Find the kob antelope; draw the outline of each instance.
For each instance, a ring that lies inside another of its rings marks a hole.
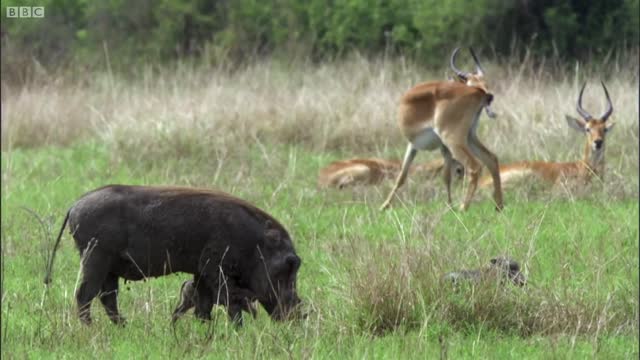
[[[581,88],[577,102],[576,109],[582,119],[575,118],[569,115],[565,115],[568,125],[586,135],[586,142],[584,148],[584,156],[582,161],[560,163],[556,162],[526,161],[500,166],[500,174],[504,185],[521,179],[536,178],[551,184],[555,184],[563,180],[579,179],[586,183],[590,181],[593,176],[603,178],[605,163],[605,142],[606,134],[614,127],[614,122],[607,121],[613,112],[613,108],[609,94],[605,84],[601,82],[607,101],[607,109],[598,117],[594,117],[582,107],[582,98],[586,83]],[[492,178],[483,178],[480,187],[489,186],[492,182]]]
[[[340,189],[350,186],[380,184],[384,179],[395,177],[401,170],[402,162],[395,160],[388,160],[376,158],[355,158],[346,160],[332,162],[328,165],[320,170],[318,181],[319,187],[336,187]],[[445,164],[443,159],[439,159],[426,163],[411,167],[409,173],[415,173],[432,178],[440,174],[443,170]],[[454,164],[452,170],[456,179],[461,179],[464,174],[464,169],[462,165],[454,160]]]
[[[455,158],[465,167],[465,173],[469,178],[469,187],[460,208],[466,210],[475,193],[483,164],[488,168],[494,181],[494,199],[497,211],[503,209],[503,203],[498,158],[483,145],[476,136],[476,130],[482,109],[486,109],[488,117],[495,116],[489,107],[494,97],[489,91],[484,76],[484,72],[472,48],[469,49],[476,65],[476,73],[463,72],[456,68],[455,59],[460,48],[456,48],[451,55],[450,64],[459,81],[439,81],[418,84],[403,95],[398,108],[398,124],[402,133],[409,141],[401,169],[394,186],[380,210],[388,208],[396,192],[405,182],[412,162],[418,150],[433,150],[440,149],[445,160],[444,180],[447,189],[448,203],[451,204],[451,167]]]

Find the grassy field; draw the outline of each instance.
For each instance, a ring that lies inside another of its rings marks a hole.
[[[608,137],[606,178],[587,187],[546,189],[533,183],[505,191],[505,211],[495,213],[488,193],[479,193],[467,213],[448,210],[442,182],[412,178],[390,212],[377,211],[392,184],[342,191],[317,189],[316,178],[319,168],[333,160],[356,156],[401,157],[405,144],[394,125],[395,100],[416,81],[445,77],[404,62],[370,61],[357,57],[342,63],[285,67],[267,62],[236,71],[179,67],[171,71],[151,68],[132,80],[105,73],[79,79],[48,79],[2,94],[2,356],[8,358],[442,358],[574,358],[633,359],[638,357],[638,227],[638,165],[637,64],[608,63],[611,74],[577,68],[567,72],[485,63],[495,89],[497,120],[481,119],[480,138],[505,162],[523,159],[576,160],[581,156],[583,136],[565,126],[563,113],[573,114],[579,85],[589,80],[584,107],[600,114],[604,101],[597,79],[604,76],[613,100],[615,128]],[[120,307],[129,324],[123,329],[112,325],[97,300],[93,304],[94,324],[88,329],[77,320],[74,295],[80,261],[70,236],[65,234],[56,260],[52,285],[47,291],[42,283],[46,259],[67,208],[84,192],[108,183],[189,185],[223,189],[265,208],[289,229],[302,260],[298,289],[310,314],[306,320],[273,324],[263,310],[238,331],[228,324],[224,313],[216,309],[215,321],[203,325],[189,314],[172,329],[169,322],[185,274],[121,285]],[[529,280],[528,287],[468,286],[456,292],[438,281],[447,271],[484,266],[492,256],[507,254],[520,261]],[[417,161],[438,158],[437,153],[420,153]],[[464,188],[458,185],[453,196],[460,202]]]

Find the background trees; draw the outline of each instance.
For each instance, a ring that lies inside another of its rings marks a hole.
[[[31,1],[8,0],[3,2],[2,40],[4,50],[2,56],[3,66],[29,59],[48,67],[73,62],[91,64],[109,54],[113,66],[125,66],[142,62],[163,62],[186,57],[215,62],[230,60],[237,62],[264,55],[311,58],[315,60],[331,59],[355,50],[368,54],[401,54],[426,63],[438,62],[451,51],[451,44],[474,44],[497,55],[517,56],[524,48],[537,55],[553,56],[566,60],[587,56],[604,57],[613,50],[638,46],[640,29],[639,16],[639,0],[447,0],[269,0],[141,0],[133,2],[124,0],[95,1],[81,0],[53,0]],[[31,5],[46,6],[46,16],[42,19],[25,19],[5,18],[6,7]]]

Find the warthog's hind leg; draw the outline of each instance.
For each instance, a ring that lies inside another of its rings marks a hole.
[[[107,314],[112,322],[119,325],[124,325],[126,319],[120,315],[118,309],[117,300],[118,288],[119,290],[118,281],[118,277],[112,274],[108,274],[102,286],[100,297],[100,300],[103,305],[105,309]]]
[[[172,315],[172,324],[174,323],[183,315],[189,310],[195,306],[197,300],[196,297],[196,291],[195,284],[193,280],[188,280],[183,283],[181,287],[180,296],[180,303],[175,309]]]
[[[88,251],[85,251],[82,257],[82,280],[76,292],[76,298],[80,320],[87,325],[91,324],[90,308],[91,302],[98,294],[102,288],[109,272],[113,257],[100,251],[94,247]]]

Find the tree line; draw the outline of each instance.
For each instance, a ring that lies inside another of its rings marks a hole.
[[[332,0],[110,0],[100,1],[78,0],[4,0],[2,27],[3,66],[14,56],[29,57],[48,67],[77,62],[90,64],[108,55],[112,64],[127,66],[138,63],[163,63],[182,58],[197,58],[212,62],[245,60],[263,56],[294,56],[317,61],[337,58],[353,51],[374,55],[403,55],[424,63],[440,63],[450,52],[453,44],[472,45],[498,55],[508,56],[524,49],[537,55],[552,56],[568,60],[587,56],[604,57],[612,51],[638,47],[640,0]],[[45,17],[40,19],[6,18],[6,6],[45,6]]]

